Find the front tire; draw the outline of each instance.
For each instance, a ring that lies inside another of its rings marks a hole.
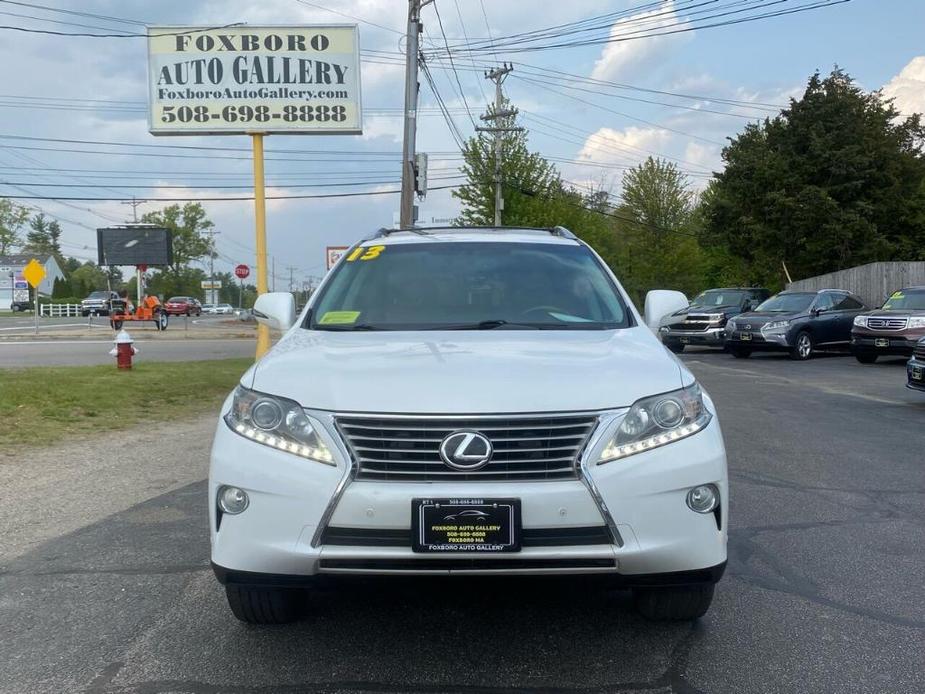
[[[168,315],[164,312],[160,312],[155,316],[156,327],[158,331],[165,331],[168,326]]]
[[[246,623],[263,625],[288,623],[296,620],[300,617],[299,592],[292,590],[265,588],[259,588],[235,585],[225,585],[226,595],[230,609],[237,619]]]
[[[878,358],[878,354],[864,353],[856,353],[855,356],[858,362],[865,364],[872,364],[876,362]]]
[[[790,357],[795,360],[804,361],[811,358],[814,350],[814,341],[811,334],[807,331],[801,331],[796,337],[794,344],[790,351]]]
[[[123,321],[121,320],[111,320],[110,323],[112,328],[116,330],[120,330],[123,326]]]
[[[691,621],[702,617],[708,610],[711,605],[714,593],[714,583],[705,585],[665,588],[655,588],[637,589],[633,591],[634,604],[638,612],[647,619],[655,621]]]

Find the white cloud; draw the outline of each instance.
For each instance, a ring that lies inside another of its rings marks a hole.
[[[690,33],[680,33],[636,39],[631,38],[639,35],[635,32],[656,32],[660,29],[670,26],[674,29],[682,29],[688,25],[680,21],[674,10],[674,2],[669,2],[653,11],[636,14],[618,21],[611,28],[610,36],[613,40],[621,35],[630,39],[606,44],[600,57],[595,64],[591,77],[596,79],[613,80],[622,77],[629,71],[650,65],[666,55],[675,47],[690,39]]]
[[[635,164],[649,153],[655,154],[671,140],[672,133],[659,128],[642,128],[631,126],[620,131],[605,127],[599,129],[592,135],[588,137],[577,158],[597,163]]]
[[[910,115],[916,113],[925,113],[925,56],[917,56],[906,65],[899,74],[893,77],[883,88],[883,93],[885,97],[894,99],[894,106],[904,115]]]

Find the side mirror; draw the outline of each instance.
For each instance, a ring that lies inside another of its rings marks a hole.
[[[657,333],[661,320],[666,316],[689,306],[689,302],[686,296],[681,292],[669,290],[654,290],[647,293],[645,298],[644,315],[645,324],[653,331]]]
[[[258,322],[278,331],[286,331],[294,324],[296,319],[295,300],[292,294],[285,292],[275,292],[260,295],[254,304],[253,313]]]
[[[812,315],[817,317],[823,313],[827,311],[826,310],[825,308],[818,307],[812,309],[811,312]]]

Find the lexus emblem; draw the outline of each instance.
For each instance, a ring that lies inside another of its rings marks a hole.
[[[747,330],[751,330],[752,329],[752,325],[751,324],[747,324],[743,327]]]
[[[474,431],[457,431],[445,436],[439,448],[440,456],[447,466],[460,471],[473,471],[481,469],[490,461],[493,451],[492,445],[488,438],[482,434]]]

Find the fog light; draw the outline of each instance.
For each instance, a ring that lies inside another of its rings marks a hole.
[[[719,504],[719,493],[717,489],[714,485],[702,485],[693,488],[688,492],[686,500],[687,504],[691,510],[700,513],[708,513],[713,511]]]
[[[249,503],[249,498],[245,491],[239,488],[231,486],[225,486],[219,489],[218,496],[218,507],[225,513],[233,515],[239,514],[247,508]]]

